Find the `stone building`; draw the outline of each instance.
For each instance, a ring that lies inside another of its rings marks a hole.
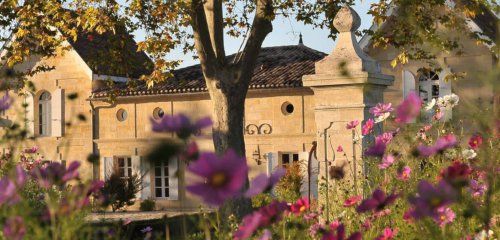
[[[449,73],[468,72],[469,76],[490,71],[497,66],[497,58],[490,50],[490,46],[475,44],[474,40],[463,38],[464,54],[460,56],[452,53],[439,55],[438,60],[443,66],[443,72],[424,72],[418,70],[428,66],[421,62],[410,62],[392,69],[390,62],[398,53],[396,49],[381,49],[373,47],[368,36],[364,36],[358,44],[353,32],[360,26],[359,16],[350,8],[342,8],[335,21],[335,26],[340,32],[336,48],[330,55],[311,49],[301,42],[297,45],[268,47],[261,50],[247,97],[245,111],[245,130],[246,154],[250,168],[250,178],[261,172],[269,172],[276,167],[307,160],[314,141],[318,144],[318,161],[314,161],[314,186],[319,172],[324,172],[324,158],[331,160],[335,153],[331,146],[343,145],[348,157],[353,155],[353,149],[358,149],[358,157],[353,162],[361,172],[362,164],[358,160],[363,144],[352,146],[351,133],[345,129],[345,123],[351,120],[367,120],[369,108],[384,100],[397,103],[410,91],[418,91],[425,101],[454,92],[479,96],[486,99],[492,99],[493,90],[478,86],[471,78],[462,86],[454,86],[452,82],[444,81],[444,76]],[[158,119],[164,116],[184,113],[195,119],[212,114],[212,106],[199,65],[175,70],[173,79],[149,89],[142,83],[132,89],[127,88],[126,81],[148,72],[149,60],[144,53],[137,52],[130,35],[125,35],[128,44],[122,49],[129,52],[130,68],[134,68],[128,74],[107,64],[90,60],[92,56],[102,56],[107,50],[105,36],[80,36],[77,42],[68,42],[72,49],[56,57],[42,60],[35,58],[15,68],[28,69],[44,63],[55,66],[55,70],[38,74],[29,79],[35,84],[36,92],[14,91],[26,95],[16,98],[15,106],[3,115],[3,122],[24,121],[35,140],[27,145],[37,145],[47,161],[82,161],[82,175],[88,178],[106,179],[111,168],[118,166],[124,177],[133,172],[145,174],[140,199],[155,199],[159,209],[195,209],[200,205],[199,201],[184,190],[186,181],[175,176],[177,170],[183,172],[186,167],[175,159],[168,159],[162,163],[151,163],[144,158],[155,144],[174,136],[151,132],[150,118]],[[496,40],[496,28],[490,28],[492,16],[496,25],[497,17],[486,13],[470,20],[471,31],[484,31],[492,40]],[[202,150],[212,150],[213,146],[210,138],[200,138],[198,142]],[[85,160],[90,153],[99,154],[100,162],[93,165]],[[74,116],[80,112],[88,121],[78,121]],[[69,100],[67,95],[77,92],[79,99]],[[114,82],[111,87],[105,84],[110,80]],[[26,109],[21,107],[22,103],[28,104]],[[346,68],[350,74],[343,73]],[[338,67],[345,64],[345,69]]]

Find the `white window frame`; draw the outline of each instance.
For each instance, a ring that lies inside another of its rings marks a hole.
[[[153,165],[153,177],[154,181],[153,182],[153,192],[155,199],[168,199],[171,197],[170,194],[171,181],[170,176],[170,167],[168,162],[160,161],[162,162],[154,162]],[[161,196],[157,196],[157,189],[161,189]],[[157,172],[158,164],[160,169],[160,174],[158,177]],[[160,186],[157,186],[157,182],[155,181],[160,178]]]
[[[279,152],[279,165],[284,168],[286,168],[291,164],[295,163],[299,163],[300,161],[300,157],[299,152]],[[285,155],[289,156],[289,163],[287,164],[286,165],[283,161],[283,156],[285,156]],[[297,159],[295,161],[294,158],[295,154],[297,157]]]
[[[45,91],[38,97],[38,134],[40,136],[51,136],[51,126],[52,122],[51,113],[52,104],[51,102],[52,96],[49,92]],[[44,100],[40,99],[46,94],[48,94],[49,98]]]
[[[130,156],[115,156],[114,158],[115,164],[116,162],[115,168],[118,172],[121,178],[126,178],[124,179],[131,177],[133,174],[133,168],[132,157]],[[120,167],[120,160],[124,160],[124,162],[123,167]],[[123,176],[122,173],[122,168],[123,170]]]

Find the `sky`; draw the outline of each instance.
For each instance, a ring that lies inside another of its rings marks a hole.
[[[304,45],[309,47],[326,53],[330,53],[335,45],[334,41],[328,37],[329,29],[314,29],[313,27],[304,25],[287,18],[278,18],[273,23],[273,30],[267,37],[263,44],[263,47],[289,45],[294,45],[299,43],[299,34],[302,33]],[[356,0],[356,3],[353,7],[361,17],[362,22],[360,30],[368,29],[372,23],[372,19],[371,15],[367,14],[371,4],[377,0]],[[177,50],[172,52],[168,57],[169,60],[184,60],[179,67],[185,67],[199,63],[192,58],[193,53],[183,54],[180,48]],[[226,36],[225,40],[226,54],[232,54],[237,51],[241,44],[241,39],[230,38]],[[144,33],[139,31],[134,33],[136,40],[140,41],[140,40],[144,39]]]

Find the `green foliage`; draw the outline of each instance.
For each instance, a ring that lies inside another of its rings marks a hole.
[[[140,204],[140,210],[143,211],[154,211],[156,206],[156,202],[152,199],[145,199],[147,200],[143,200]]]
[[[136,198],[136,194],[140,192],[141,188],[141,178],[136,174],[125,178],[120,176],[119,171],[114,171],[106,181],[102,190],[102,194],[104,195],[105,199],[104,205],[111,206],[113,213],[117,210],[121,209],[126,206],[130,206],[134,204]]]
[[[300,167],[299,163],[293,163],[286,169],[286,173],[278,183],[275,188],[275,193],[278,199],[283,200],[289,202],[294,202],[301,197],[300,189],[302,184],[303,178]]]

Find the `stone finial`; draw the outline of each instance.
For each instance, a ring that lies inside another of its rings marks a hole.
[[[361,19],[354,9],[346,5],[339,10],[333,21],[333,25],[339,32],[336,47],[331,54],[320,61],[316,63],[316,74],[323,74],[344,75],[348,74],[353,75],[364,73],[380,73],[380,68],[376,62],[366,54],[363,52],[358,43],[354,32],[360,27]]]
[[[348,6],[343,6],[336,15],[333,21],[333,24],[336,29],[340,32],[351,32],[355,31],[360,27],[361,23],[361,19],[360,17],[355,10]]]

